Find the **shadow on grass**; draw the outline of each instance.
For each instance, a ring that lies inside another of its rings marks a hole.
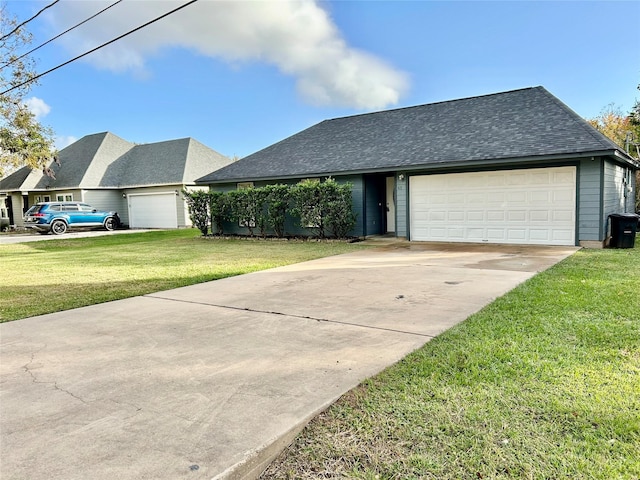
[[[83,283],[63,284],[55,286],[38,284],[15,287],[8,286],[3,288],[3,297],[12,299],[10,303],[5,300],[0,299],[0,323],[46,314],[143,295],[235,276],[251,272],[246,269],[239,269],[209,274],[180,277],[168,279],[162,278],[155,278],[143,280],[137,279],[125,281],[94,283]]]

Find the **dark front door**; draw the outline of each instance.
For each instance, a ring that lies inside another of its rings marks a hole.
[[[365,235],[380,235],[386,233],[386,175],[365,175]]]

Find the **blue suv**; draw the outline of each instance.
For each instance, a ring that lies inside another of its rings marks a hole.
[[[117,213],[113,211],[106,212],[97,210],[86,203],[74,202],[42,202],[34,205],[25,213],[24,218],[26,227],[34,229],[42,234],[46,234],[50,232],[56,235],[64,234],[70,228],[89,228],[102,227],[109,231],[116,229],[120,225],[120,220]]]

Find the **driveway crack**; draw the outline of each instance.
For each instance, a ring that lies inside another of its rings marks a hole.
[[[29,362],[22,367],[27,374],[31,377],[33,384],[52,385],[54,389],[64,393],[85,404],[88,404],[85,400],[73,393],[59,386],[56,381],[43,381],[39,380],[30,365],[34,362],[35,356],[37,352],[31,353],[31,358]]]
[[[390,328],[374,326],[342,321],[322,318],[304,315],[294,314],[275,311],[255,309],[247,307],[240,307],[187,300],[183,300],[165,297],[153,294],[155,295],[145,295],[146,297],[160,299],[175,302],[193,304],[248,312],[291,317],[319,322],[329,323],[369,329],[411,335],[421,337],[434,338],[437,336],[426,334]]]

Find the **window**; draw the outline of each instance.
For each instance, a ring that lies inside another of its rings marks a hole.
[[[59,194],[56,196],[56,200],[59,201],[73,201],[73,195],[71,194]]]
[[[63,211],[76,211],[76,213],[79,209],[77,204],[74,204],[70,205],[64,205],[63,207]]]
[[[242,183],[237,183],[237,189],[239,190],[251,188],[255,187],[253,182],[240,182]]]

